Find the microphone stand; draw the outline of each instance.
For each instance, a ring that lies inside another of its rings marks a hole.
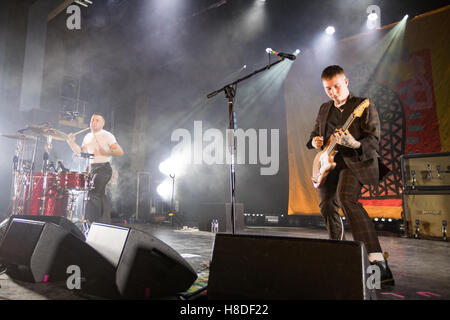
[[[268,70],[272,67],[285,60],[283,58],[273,63],[270,62],[270,53],[269,56],[269,64],[263,68],[257,70],[250,74],[231,83],[226,85],[222,88],[211,93],[207,95],[208,100],[223,91],[228,101],[229,111],[229,128],[232,132],[232,136],[229,141],[229,148],[231,157],[230,176],[231,202],[231,216],[232,234],[235,235],[235,206],[236,194],[235,190],[236,182],[235,157],[236,148],[235,137],[234,133],[237,128],[236,123],[236,119],[234,109],[235,100],[237,89],[237,84],[250,78],[260,73]]]

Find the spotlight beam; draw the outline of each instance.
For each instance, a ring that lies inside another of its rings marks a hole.
[[[235,87],[237,84],[250,78],[257,74],[270,69],[272,67],[285,60],[286,59],[282,58],[281,59],[264,67],[264,68],[259,69],[248,75],[233,82],[226,85],[222,88],[212,92],[206,96],[209,99],[215,96],[221,92],[227,92],[228,88]]]

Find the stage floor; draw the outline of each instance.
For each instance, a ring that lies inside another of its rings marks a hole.
[[[377,300],[450,300],[450,243],[442,241],[421,240],[391,236],[380,236],[380,240],[383,250],[389,252],[389,263],[396,282],[395,286],[387,286],[377,291]],[[173,230],[166,225],[138,224],[132,226],[148,233],[163,241],[174,249],[186,259],[196,271],[199,276],[199,281],[194,285],[201,287],[201,279],[207,279],[210,261],[212,256],[215,234],[210,232],[203,232],[195,229]],[[50,283],[27,283],[11,279],[3,273],[0,277],[0,299],[13,300],[85,300],[90,298],[83,296],[64,288],[61,284],[57,285]],[[317,228],[261,227],[248,227],[242,233],[246,234],[323,239],[327,238],[326,230]],[[346,240],[352,240],[351,232],[346,232]]]

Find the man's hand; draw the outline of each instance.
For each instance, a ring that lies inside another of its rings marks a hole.
[[[72,133],[71,132],[68,136],[68,139],[66,141],[74,153],[79,154],[82,152],[82,148],[76,144],[75,140],[76,138],[74,134]]]
[[[94,156],[105,156],[107,157],[112,156],[112,152],[110,151],[108,151],[103,148],[99,145],[98,146],[95,150],[94,152]]]
[[[312,139],[312,145],[315,149],[319,149],[323,146],[324,140],[323,136],[317,136]]]
[[[344,132],[341,128],[334,133],[335,140],[336,138],[336,143],[337,143],[343,146],[354,149],[357,149],[361,147],[361,143],[358,141],[347,131]]]
[[[71,132],[68,136],[68,138],[67,142],[70,144],[75,143],[75,139],[76,139],[74,134],[72,133]]]

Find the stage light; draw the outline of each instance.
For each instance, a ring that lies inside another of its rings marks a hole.
[[[377,29],[375,28],[380,28],[381,24],[381,10],[379,6],[375,5],[369,5],[371,6],[367,7],[366,12],[368,14],[367,19],[367,28],[370,30]]]
[[[160,162],[159,169],[163,174],[170,176],[168,175],[175,175],[177,170],[177,167],[175,163],[172,159],[169,159],[165,161],[161,163]]]
[[[157,192],[163,199],[167,200],[171,198],[172,192],[173,184],[171,180],[164,180],[157,188]]]
[[[377,13],[373,12],[372,13],[368,15],[368,20],[373,21],[377,20],[378,18],[378,17]]]
[[[332,26],[328,26],[325,31],[327,33],[325,34],[332,35],[336,32],[334,31],[336,31],[334,27]]]
[[[164,161],[160,163],[159,168],[160,172],[167,176],[175,176],[179,177],[184,175],[186,171],[186,167],[190,160],[189,152],[185,152],[184,150],[177,150],[179,151],[172,152],[172,156]]]

